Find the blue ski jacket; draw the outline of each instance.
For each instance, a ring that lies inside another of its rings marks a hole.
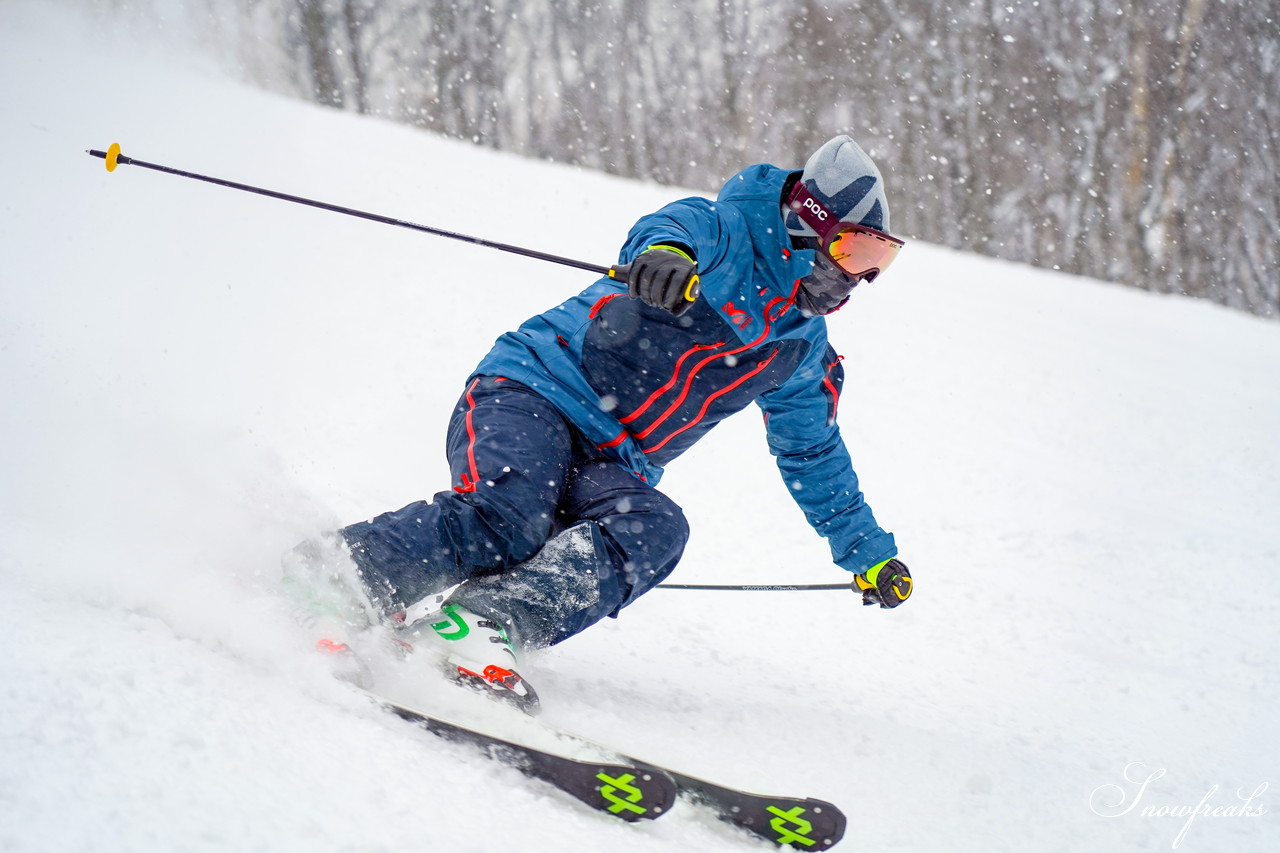
[[[574,297],[500,337],[472,375],[503,376],[522,383],[547,398],[592,442],[639,478],[656,485],[664,467],[725,418],[754,402],[764,411],[768,442],[788,489],[816,531],[830,542],[834,563],[858,573],[897,554],[893,536],[880,528],[865,500],[835,420],[844,375],[838,357],[828,342],[824,317],[805,317],[793,303],[798,279],[810,273],[814,251],[793,249],[780,212],[782,188],[792,173],[766,164],[748,167],[727,182],[715,201],[694,197],[674,202],[636,222],[618,258],[625,264],[654,244],[677,244],[690,250],[697,262],[702,294],[680,317],[628,297],[626,285],[605,277]]]

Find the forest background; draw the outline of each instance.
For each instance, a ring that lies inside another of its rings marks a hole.
[[[1280,316],[1280,0],[790,0],[688,0],[678,3],[643,0],[185,0],[78,0],[112,15],[129,14],[190,33],[249,81],[329,105],[392,119],[492,148],[710,192],[743,166],[757,161],[799,166],[816,146],[838,132],[849,132],[876,158],[888,182],[894,231],[901,236],[1157,291],[1200,297],[1267,317]]]

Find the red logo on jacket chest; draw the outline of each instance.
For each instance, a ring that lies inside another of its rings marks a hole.
[[[740,331],[751,324],[752,319],[747,312],[734,306],[732,301],[727,301],[721,309]]]

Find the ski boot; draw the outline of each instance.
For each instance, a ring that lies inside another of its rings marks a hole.
[[[403,612],[386,616],[378,598],[371,595],[342,538],[334,534],[325,534],[306,540],[284,555],[282,560],[283,586],[295,606],[294,616],[301,625],[316,636],[315,649],[331,656],[335,677],[370,689],[374,677],[368,663],[372,656],[390,652],[392,657],[406,658],[413,650],[412,644],[394,634],[404,619]]]
[[[444,652],[444,673],[452,681],[513,705],[528,714],[536,714],[540,708],[536,692],[519,674],[517,656],[511,639],[499,620],[476,613],[455,602],[445,601],[438,610],[427,615],[400,635],[410,641],[420,638]]]
[[[323,621],[355,630],[364,630],[377,620],[376,609],[361,580],[359,572],[344,541],[337,535],[325,534],[301,543],[282,557],[282,582],[290,598],[297,607],[297,615],[304,624]]]

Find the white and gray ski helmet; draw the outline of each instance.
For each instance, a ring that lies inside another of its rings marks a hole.
[[[815,151],[805,164],[801,179],[809,191],[842,221],[858,224],[889,232],[889,215],[883,180],[875,163],[850,136],[840,135],[828,141]],[[815,237],[817,233],[784,205],[782,210],[787,231],[794,237]]]

